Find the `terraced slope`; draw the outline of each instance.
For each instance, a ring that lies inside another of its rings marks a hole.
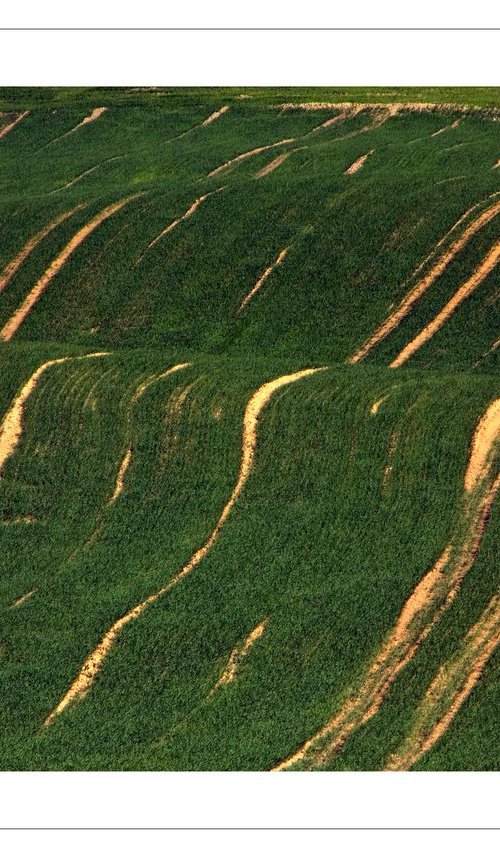
[[[189,92],[149,93],[132,91],[0,95],[8,108],[0,119],[0,564],[0,663],[3,704],[0,708],[0,761],[8,769],[499,769],[495,714],[499,700],[498,514],[499,460],[498,320],[500,192],[498,110],[395,99],[385,103],[328,98],[328,93]]]

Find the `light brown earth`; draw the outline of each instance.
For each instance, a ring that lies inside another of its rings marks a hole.
[[[275,269],[277,267],[281,265],[285,259],[291,247],[289,246],[282,249],[273,263],[267,267],[250,291],[243,300],[238,309],[238,313],[247,305],[252,298],[261,288],[271,274]]]
[[[218,688],[235,680],[242,660],[246,657],[250,649],[253,645],[263,634],[268,620],[264,620],[254,628],[246,638],[242,645],[235,646],[231,653],[226,666],[210,693],[211,696]]]

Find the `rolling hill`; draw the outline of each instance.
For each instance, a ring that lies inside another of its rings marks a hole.
[[[500,757],[496,723],[500,692],[500,508],[499,296],[500,292],[500,99],[496,90],[151,90],[0,90],[0,682],[0,763],[8,770],[499,770]]]

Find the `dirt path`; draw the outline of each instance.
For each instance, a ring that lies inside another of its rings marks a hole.
[[[393,368],[402,366],[437,332],[459,307],[463,301],[469,297],[495,268],[500,260],[500,239],[493,246],[472,275],[457,291],[445,306],[425,328],[415,337],[411,340],[394,360],[389,365]]]
[[[495,217],[500,213],[500,201],[496,201],[477,216],[432,266],[428,272],[412,287],[395,310],[357,352],[348,359],[347,363],[354,364],[362,361],[374,347],[386,338],[401,322],[409,313],[420,298],[435,282],[442,275],[449,265],[472,238],[478,232]],[[474,207],[466,212],[452,228],[449,232],[453,231],[473,209]],[[444,239],[442,239],[436,247],[440,245]]]
[[[34,391],[41,377],[49,368],[69,361],[108,356],[109,352],[97,352],[79,356],[70,356],[48,360],[35,370],[25,383],[12,402],[0,425],[0,478],[5,463],[15,452],[21,437],[24,408],[27,400]]]
[[[427,753],[446,732],[460,709],[482,677],[485,666],[500,644],[500,597],[496,594],[492,599],[476,624],[471,628],[458,649],[440,668],[416,712],[413,725],[409,734],[395,753],[390,756],[386,766],[386,770],[406,771],[411,769],[420,758]]]
[[[5,289],[24,262],[33,251],[41,242],[47,236],[62,223],[70,217],[77,211],[85,207],[85,204],[79,204],[70,210],[60,215],[53,221],[33,236],[24,246],[14,259],[8,264],[0,278],[0,293]]]
[[[412,660],[422,644],[457,595],[464,577],[472,566],[479,550],[491,509],[500,485],[498,453],[495,460],[491,455],[486,455],[487,465],[473,492],[465,491],[454,536],[437,561],[419,582],[405,604],[386,640],[365,671],[358,690],[349,695],[337,714],[295,752],[276,766],[273,770],[285,770],[298,765],[307,769],[322,767],[340,752],[350,735],[377,713],[387,693],[403,668]],[[484,459],[484,448],[473,444],[473,448],[464,479],[464,486],[470,484],[471,474],[477,472],[477,458]],[[498,452],[499,434],[484,434],[490,445],[489,450]],[[491,404],[485,413],[494,413]],[[496,403],[500,408],[500,399]]]
[[[210,692],[209,697],[220,687],[232,682],[236,679],[241,662],[247,655],[250,649],[253,645],[264,633],[267,623],[266,619],[254,628],[246,638],[242,644],[234,647],[231,653],[226,666],[223,672]]]
[[[345,170],[344,175],[352,175],[356,173],[363,167],[367,160],[369,156],[373,154],[374,148],[368,152],[360,157],[354,162]]]
[[[253,465],[257,442],[257,430],[259,416],[274,394],[283,387],[320,371],[325,367],[304,370],[291,374],[282,376],[261,386],[251,397],[246,408],[243,421],[242,446],[242,455],[238,477],[231,495],[221,513],[213,531],[205,543],[193,555],[177,574],[159,590],[141,602],[114,623],[105,634],[98,645],[85,661],[78,675],[58,704],[48,716],[43,725],[47,727],[72,703],[82,699],[88,692],[122,629],[130,622],[136,619],[152,604],[168,592],[195,569],[210,551],[217,539],[250,474]]]
[[[247,305],[252,298],[260,289],[274,270],[283,263],[290,249],[290,245],[281,250],[274,262],[269,266],[265,270],[250,291],[243,300],[238,309],[238,313]]]
[[[121,201],[108,206],[77,231],[41,277],[22,303],[0,331],[0,341],[10,341],[40,298],[52,280],[59,272],[78,247],[86,240],[93,231],[105,221],[120,210],[131,201],[140,195],[136,194]]]
[[[30,111],[24,111],[15,118],[12,122],[0,129],[0,140],[6,136],[22,121],[28,116]]]

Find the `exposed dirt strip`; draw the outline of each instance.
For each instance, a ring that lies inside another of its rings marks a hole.
[[[461,120],[457,119],[451,124],[442,128],[431,134],[431,138],[434,137],[438,136],[447,131],[450,130],[457,128],[459,125]]]
[[[58,273],[79,246],[88,238],[91,233],[105,221],[120,210],[131,201],[141,194],[135,194],[108,206],[77,231],[41,277],[20,306],[0,331],[0,340],[7,341],[11,340],[30,312],[42,295],[52,280]]]
[[[47,145],[48,146],[66,138],[71,135],[81,128],[97,120],[107,111],[108,107],[97,107],[99,108],[94,108],[90,114],[82,120],[74,127],[64,134],[50,141]]]
[[[367,160],[370,155],[375,151],[373,149],[363,155],[354,162],[345,170],[344,175],[352,175],[356,173],[363,167]]]
[[[11,608],[15,609],[21,606],[35,594],[37,590],[35,588],[29,592],[18,598],[12,603]]]
[[[370,409],[370,411],[371,415],[375,415],[377,414],[379,409],[383,402],[389,398],[390,394],[391,393],[388,393],[383,396],[375,402],[373,404]]]
[[[128,448],[121,462],[118,472],[115,487],[112,495],[109,501],[110,505],[114,503],[123,490],[125,476],[130,464],[132,456],[132,452],[130,448]]]
[[[410,733],[396,752],[390,756],[386,766],[386,770],[406,771],[411,769],[420,758],[429,751],[446,732],[460,709],[482,677],[485,666],[500,644],[500,597],[496,594],[491,600],[479,620],[469,631],[457,652],[444,663],[429,687],[422,702],[416,712],[415,721]]]
[[[290,245],[281,250],[274,262],[269,266],[265,270],[253,287],[243,300],[238,309],[238,313],[247,305],[254,295],[258,292],[275,268],[281,265],[285,259],[290,249]]]
[[[401,670],[412,660],[422,644],[454,599],[466,574],[472,566],[479,550],[492,506],[500,485],[497,461],[487,456],[488,467],[473,493],[465,493],[455,534],[435,564],[422,578],[408,599],[386,640],[365,671],[358,689],[347,698],[339,712],[293,754],[276,766],[273,770],[283,770],[297,766],[309,769],[323,766],[340,752],[350,735],[377,713],[385,697]],[[477,471],[477,457],[484,457],[477,446],[472,452],[464,480],[466,486],[469,481],[468,470]],[[491,448],[498,449],[498,435],[490,438]]]
[[[212,177],[222,172],[227,170],[239,163],[260,153],[277,147],[295,142],[295,138],[289,138],[270,144],[255,148],[234,157],[210,172],[207,177]]]
[[[487,118],[500,116],[500,108],[484,108],[479,106],[444,103],[414,102],[303,102],[301,103],[285,103],[275,106],[275,109],[286,110],[320,111],[331,110],[350,111],[354,109],[360,111],[390,111],[394,116],[405,112],[416,113],[457,113],[461,114],[478,113]]]
[[[389,365],[393,368],[403,365],[435,334],[454,313],[463,301],[467,299],[495,268],[500,260],[500,240],[495,243],[471,277],[461,286],[445,306],[425,328],[412,340],[405,347],[400,353]]]
[[[66,184],[51,191],[51,194],[59,193],[72,187],[86,177],[99,169],[106,164],[127,157],[126,155],[121,155],[108,158],[96,165],[84,171],[71,180]]]
[[[241,661],[245,658],[253,644],[262,636],[266,628],[267,620],[264,620],[253,629],[244,641],[242,645],[235,646],[231,653],[226,666],[223,672],[210,692],[210,696],[220,687],[226,684],[233,682],[236,678]]]
[[[24,111],[15,118],[12,122],[0,129],[0,139],[4,138],[8,134],[23,120],[28,116],[30,111]]]
[[[35,389],[42,375],[52,366],[75,360],[108,356],[109,352],[96,352],[90,354],[64,357],[52,359],[45,362],[32,373],[12,402],[0,425],[0,478],[4,464],[14,453],[20,440],[22,432],[22,423],[25,404]]]
[[[122,629],[131,621],[135,620],[152,604],[168,592],[195,569],[211,550],[242,491],[252,469],[257,443],[257,432],[259,416],[274,394],[281,388],[326,368],[326,367],[306,369],[292,374],[282,376],[259,387],[248,402],[243,419],[242,448],[242,455],[238,477],[230,497],[223,509],[213,531],[203,546],[198,549],[180,571],[159,590],[142,601],[114,623],[105,634],[98,645],[85,661],[78,675],[66,693],[44,722],[46,728],[72,703],[81,700],[88,692]]]
[[[500,213],[500,201],[497,201],[480,213],[467,227],[463,232],[440,257],[425,275],[410,289],[396,309],[382,324],[378,329],[355,354],[350,357],[347,362],[351,364],[355,364],[363,360],[373,348],[387,337],[401,322],[407,316],[421,296],[425,293],[444,272],[460,251],[464,248],[474,235]],[[461,221],[460,219],[450,231],[456,228]],[[467,215],[473,209],[469,209],[463,217]]]
[[[222,107],[218,110],[214,112],[206,119],[202,122],[200,127],[204,127],[211,124],[227,112],[231,108],[227,105]]]
[[[62,223],[77,211],[85,207],[85,204],[79,204],[70,210],[60,215],[53,221],[33,236],[24,246],[14,259],[8,264],[0,278],[0,293],[5,289],[21,266],[31,253],[41,242],[46,237]]]
[[[273,172],[277,169],[288,159],[290,155],[304,148],[305,147],[300,147],[283,153],[278,156],[265,166],[259,171],[255,174],[255,178],[259,179],[266,176]]]
[[[204,201],[211,196],[226,189],[222,187],[214,191],[207,192],[195,200],[184,213],[183,215],[173,221],[154,238],[147,246],[143,253],[138,258],[135,263],[135,265],[140,263],[148,251],[154,247],[159,241],[172,231],[179,225],[193,216]]]

